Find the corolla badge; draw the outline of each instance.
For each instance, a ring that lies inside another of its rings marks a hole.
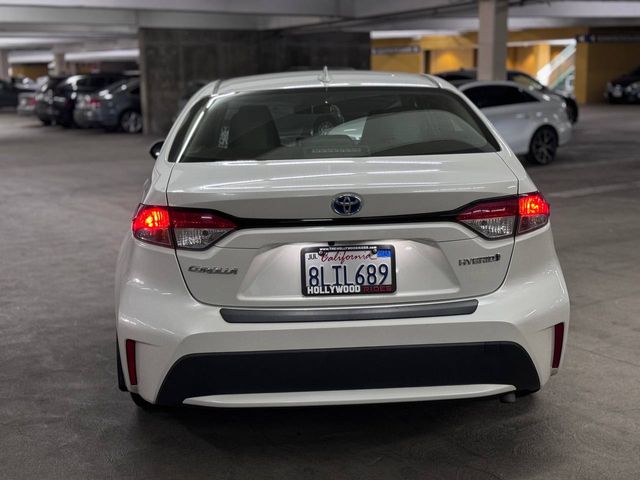
[[[362,208],[362,199],[357,195],[353,193],[342,193],[334,198],[332,204],[332,208],[334,212],[340,215],[353,215],[359,212]]]

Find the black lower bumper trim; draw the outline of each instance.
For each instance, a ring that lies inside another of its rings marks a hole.
[[[477,384],[499,384],[514,385],[518,391],[537,391],[540,387],[537,371],[530,357],[520,345],[510,342],[476,343],[305,350],[209,353],[188,355],[178,360],[167,374],[156,400],[158,404],[171,405],[181,404],[184,399],[208,395],[391,388]]]
[[[474,313],[478,306],[478,301],[474,299],[442,303],[398,306],[363,307],[354,307],[335,309],[254,309],[222,308],[220,314],[227,323],[271,323],[349,321],[412,318],[419,318],[443,316],[465,315]]]

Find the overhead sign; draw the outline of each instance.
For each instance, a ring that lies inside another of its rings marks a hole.
[[[405,54],[411,54],[420,53],[421,49],[419,45],[408,45],[404,46],[377,47],[372,48],[372,55],[382,55]]]
[[[580,35],[576,37],[577,42],[582,43],[640,43],[640,33],[599,33],[595,34],[588,34]]]

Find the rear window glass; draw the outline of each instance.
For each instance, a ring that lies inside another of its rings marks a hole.
[[[255,159],[259,160],[419,155],[489,152],[498,150],[498,145],[484,125],[466,104],[454,94],[445,90],[421,88],[334,88],[283,90],[223,95],[195,106],[196,111],[191,112],[191,124],[184,138],[187,145],[178,147],[182,152],[179,162],[205,162],[227,160]]]

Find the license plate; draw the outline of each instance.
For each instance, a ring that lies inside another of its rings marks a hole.
[[[363,295],[370,294],[390,294],[396,292],[395,251],[392,245],[353,245],[351,246],[334,246],[305,248],[301,251],[302,281],[302,295],[309,296]]]
[[[622,91],[617,89],[615,90],[613,90],[612,95],[615,97],[622,97]]]

